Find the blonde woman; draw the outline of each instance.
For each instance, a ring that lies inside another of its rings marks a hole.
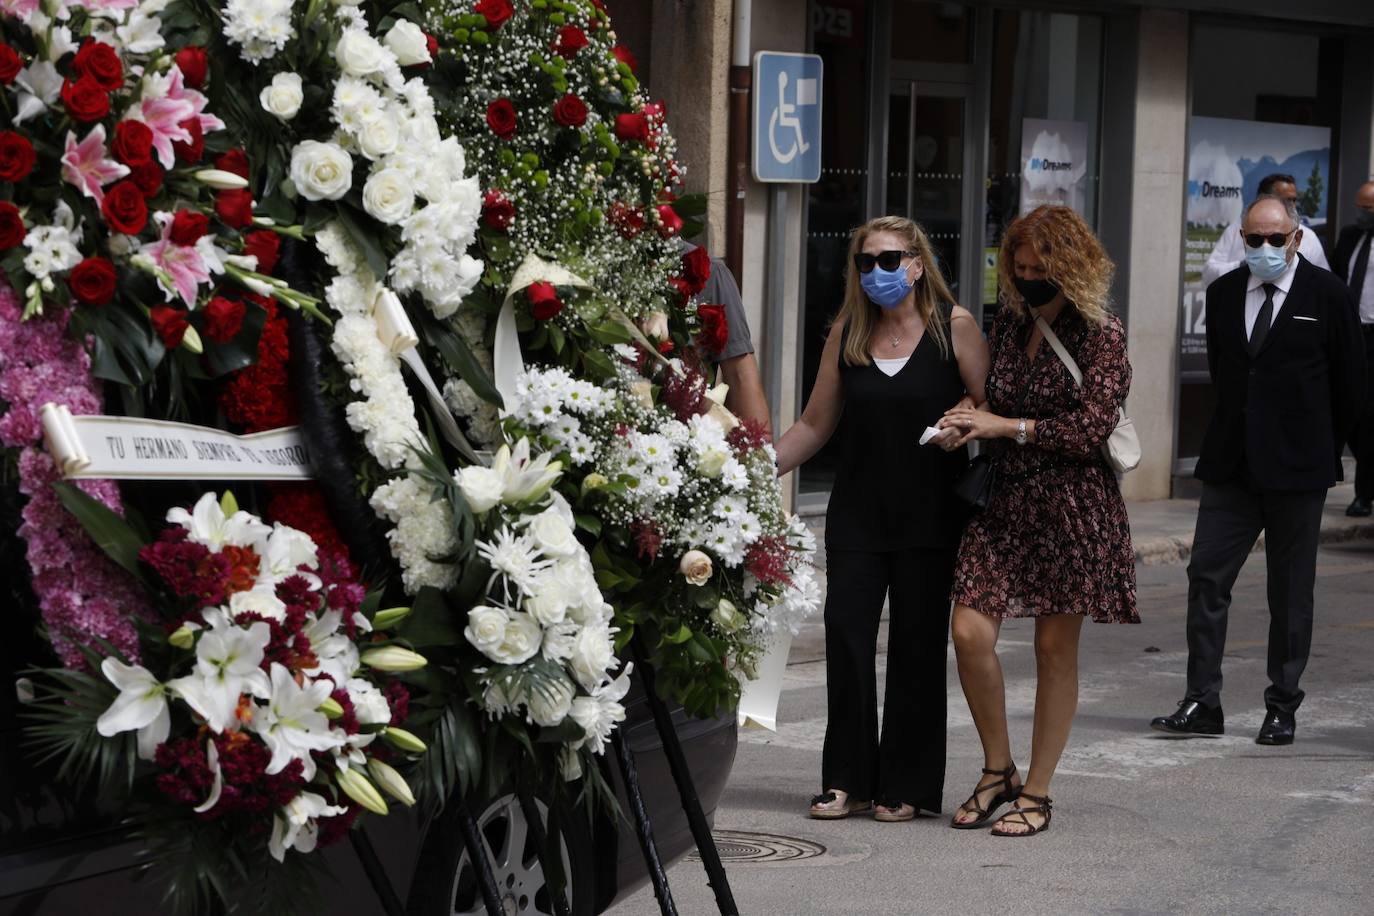
[[[826,538],[828,594],[825,610],[828,718],[822,765],[822,793],[812,800],[810,816],[832,820],[876,805],[879,821],[908,821],[920,810],[940,812],[945,761],[945,680],[950,581],[963,513],[952,497],[953,484],[967,463],[966,449],[952,446],[955,434],[944,434],[947,451],[935,444],[919,445],[921,434],[955,404],[980,402],[988,361],[987,346],[971,314],[954,303],[924,232],[908,218],[882,217],[856,229],[851,243],[844,304],[828,336],[815,384],[801,419],[778,441],[779,473],[786,473],[809,459],[838,429],[841,457],[827,513]],[[879,621],[885,596],[890,605],[888,671],[882,733],[879,740],[875,663]]]
[[[994,836],[1030,836],[1050,827],[1050,783],[1068,738],[1078,699],[1077,654],[1082,620],[1139,623],[1129,523],[1116,478],[1100,453],[1129,389],[1131,373],[1122,324],[1107,308],[1113,265],[1082,218],[1064,206],[1041,206],[1009,226],[1000,250],[999,281],[1005,305],[994,321],[990,339],[992,358],[985,409],[955,408],[940,423],[959,431],[958,446],[974,439],[995,440],[997,479],[987,508],[970,522],[962,538],[955,575],[952,630],[961,682],[985,751],[983,776],[951,824],[961,830],[985,826],[1005,802],[1015,806],[994,823]],[[1030,769],[1023,784],[1012,759],[1008,736],[1002,670],[995,650],[1002,619],[1034,617],[1037,684]],[[1079,387],[1033,319],[1038,311],[1082,371]]]

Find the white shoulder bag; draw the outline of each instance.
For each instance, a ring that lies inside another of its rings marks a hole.
[[[1118,408],[1118,417],[1116,425],[1102,446],[1102,453],[1113,470],[1119,473],[1125,473],[1137,467],[1141,459],[1141,447],[1133,422],[1125,413],[1123,408]],[[1082,374],[1077,364],[1045,320],[1036,313],[1035,321],[1043,336],[1069,371],[1077,386],[1082,387]]]

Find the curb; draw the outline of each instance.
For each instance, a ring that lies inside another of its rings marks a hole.
[[[1186,563],[1191,554],[1193,537],[1191,532],[1185,535],[1159,535],[1141,539],[1134,544],[1136,562],[1145,565],[1169,565]],[[1374,520],[1347,520],[1343,518],[1322,525],[1318,543],[1322,545],[1362,540],[1374,539]],[[1264,536],[1261,535],[1251,552],[1259,552],[1264,550]]]

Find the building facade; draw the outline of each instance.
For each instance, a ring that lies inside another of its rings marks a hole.
[[[991,0],[655,0],[613,8],[620,37],[637,53],[651,92],[666,101],[692,189],[711,195],[706,244],[717,254],[733,256],[780,430],[797,417],[814,378],[826,328],[840,302],[849,232],[866,219],[883,214],[909,215],[926,227],[960,302],[988,324],[996,308],[995,252],[1007,224],[1038,199],[1065,199],[1093,225],[1118,266],[1113,303],[1127,325],[1134,380],[1127,406],[1144,444],[1144,461],[1122,483],[1129,499],[1164,498],[1186,492],[1212,396],[1196,342],[1204,327],[1197,269],[1211,243],[1265,170],[1297,172],[1308,226],[1327,246],[1353,217],[1355,189],[1374,174],[1374,5],[1370,0],[1103,0],[1098,2]],[[741,173],[743,142],[730,147],[732,79],[738,96],[743,64],[758,50],[812,52],[824,60],[821,180],[813,185],[760,185]],[[824,452],[793,477],[797,504],[803,510],[824,508],[834,466]],[[1210,166],[1217,130],[1249,138],[1240,155]]]

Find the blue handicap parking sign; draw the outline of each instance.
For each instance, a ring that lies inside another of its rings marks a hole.
[[[821,169],[821,95],[823,67],[821,58],[816,55],[765,51],[755,54],[753,80],[754,91],[752,145],[753,176],[760,182],[812,183],[819,180]]]

